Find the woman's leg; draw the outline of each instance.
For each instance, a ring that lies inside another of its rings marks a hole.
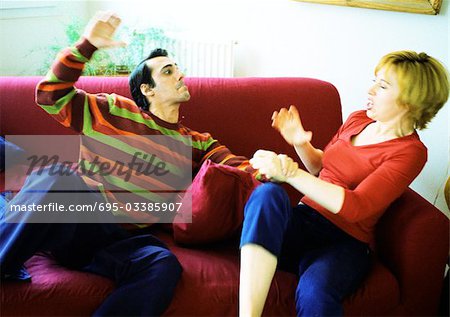
[[[261,316],[268,292],[277,266],[277,258],[281,251],[284,236],[292,210],[288,196],[281,186],[271,183],[266,183],[256,188],[245,207],[245,214],[241,239],[241,264],[240,279],[239,302],[239,316]]]
[[[302,255],[299,267],[299,273],[300,277],[296,292],[296,308],[298,316],[343,316],[343,308],[342,303],[344,298],[356,290],[368,272],[370,262],[369,259],[368,249],[366,245],[350,238],[348,241],[338,241],[328,246],[309,251]]]

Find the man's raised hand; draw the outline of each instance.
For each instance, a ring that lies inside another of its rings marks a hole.
[[[90,21],[87,26],[83,35],[90,43],[99,49],[103,48],[107,48],[120,47],[126,46],[126,43],[122,41],[113,40],[113,36],[120,24],[121,20],[116,14],[108,11],[98,11]]]

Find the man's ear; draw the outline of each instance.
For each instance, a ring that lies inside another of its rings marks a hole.
[[[151,88],[149,84],[141,84],[140,89],[143,95],[149,97],[154,95],[155,93],[153,89]]]

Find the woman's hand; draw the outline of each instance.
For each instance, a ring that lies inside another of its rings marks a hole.
[[[98,11],[95,15],[90,21],[86,28],[84,33],[84,37],[93,45],[99,49],[104,48],[121,47],[126,46],[126,43],[122,41],[117,41],[113,39],[113,36],[120,24],[122,20],[115,14],[111,12]]]
[[[300,146],[306,143],[311,141],[312,137],[312,131],[305,131],[301,122],[300,117],[298,111],[295,106],[291,105],[288,111],[286,108],[282,108],[279,112],[275,111],[272,116],[272,127],[279,131],[280,133],[286,141],[288,143],[293,146]]]
[[[259,170],[259,173],[263,175],[271,181],[278,182],[285,182],[289,178],[295,176],[298,170],[298,164],[286,155],[282,154],[277,155],[277,154],[271,151],[262,150],[258,150],[250,161],[252,167]]]

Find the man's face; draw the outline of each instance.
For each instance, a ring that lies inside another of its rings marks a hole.
[[[149,96],[151,103],[164,104],[178,104],[189,100],[191,96],[183,81],[185,75],[180,71],[178,67],[170,58],[161,56],[150,59],[146,62],[152,71],[151,75],[155,83],[155,87],[151,88],[153,92],[151,96]]]

